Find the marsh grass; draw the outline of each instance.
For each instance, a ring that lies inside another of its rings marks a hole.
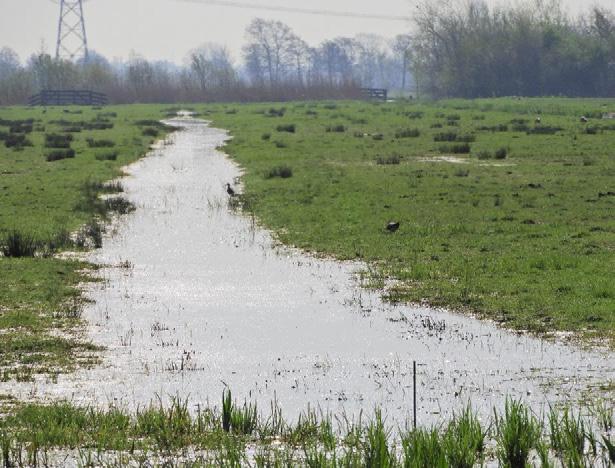
[[[487,430],[483,428],[480,421],[469,405],[458,415],[454,415],[452,419],[449,423],[444,433],[443,440],[447,461],[450,467],[461,468],[471,468],[482,461],[484,457],[485,442]]]
[[[25,147],[30,147],[34,144],[23,134],[9,134],[4,137],[5,148],[12,148],[17,150],[21,149]]]
[[[494,415],[494,421],[496,434],[497,452],[498,459],[502,467],[519,468],[526,468],[531,450],[538,449],[540,442],[542,430],[540,422],[531,414],[529,408],[520,401],[517,401],[507,398],[503,416],[496,412]]]
[[[375,410],[375,417],[368,425],[365,431],[365,439],[363,445],[363,464],[367,467],[376,467],[387,468],[396,466],[396,458],[394,450],[389,446],[389,442],[391,434],[390,429],[387,429],[380,410]]]
[[[45,147],[50,148],[58,148],[63,149],[70,148],[71,144],[74,139],[73,135],[49,134],[45,134]]]
[[[293,176],[293,172],[291,167],[284,165],[280,165],[282,166],[277,166],[267,171],[266,171],[264,175],[265,179],[280,178],[289,178]]]
[[[46,154],[46,161],[50,162],[59,161],[65,159],[70,159],[75,158],[76,153],[74,149],[69,148],[64,150],[55,150],[50,152]]]
[[[339,124],[337,125],[331,125],[326,127],[325,130],[328,133],[342,133],[346,132],[346,127],[343,125]]]
[[[588,429],[588,424],[582,417],[578,411],[576,415],[570,408],[565,408],[561,411],[551,408],[548,417],[550,443],[559,460],[566,466],[586,466],[586,460],[587,450],[589,450],[589,454],[595,455],[596,449],[596,441],[593,435]]]
[[[35,239],[33,235],[14,230],[5,234],[5,235],[1,242],[2,253],[6,257],[20,258],[23,257],[33,257],[40,246],[40,243]]]
[[[420,130],[415,128],[416,129],[408,129],[400,130],[395,133],[395,138],[416,138],[420,137]]]
[[[422,468],[426,467],[441,468],[448,468],[448,464],[445,450],[441,435],[436,428],[428,429],[418,428],[408,432],[402,436],[401,442],[403,457],[403,468]]]
[[[437,142],[451,142],[456,141],[458,133],[454,132],[442,132],[434,135],[433,139]]]
[[[112,212],[120,214],[127,214],[133,212],[136,208],[132,202],[123,197],[109,197],[104,200],[104,204],[106,211]]]
[[[277,460],[287,466],[344,467],[387,467],[432,468],[481,466],[483,460],[492,461],[484,450],[486,433],[469,407],[442,428],[418,429],[395,432],[388,427],[378,408],[369,419],[348,420],[345,415],[320,414],[309,407],[296,422],[285,421],[281,416],[277,404],[272,404],[273,413],[266,417],[256,411],[256,405],[246,402],[241,406],[235,405],[230,390],[224,390],[220,408],[190,404],[189,400],[175,397],[165,404],[160,398],[132,413],[113,405],[107,408],[79,407],[67,402],[60,402],[47,405],[28,404],[18,405],[0,421],[0,450],[5,466],[43,464],[55,450],[70,447],[79,449],[79,459],[101,463],[122,455],[128,463],[140,460],[144,465],[159,459],[175,463],[193,462],[219,466],[268,466]],[[528,439],[522,434],[524,406],[520,403],[514,407],[509,403],[507,415],[497,416],[501,430],[507,434],[507,447],[521,447]],[[604,444],[604,451],[586,454],[582,465],[570,464],[564,466],[608,466],[608,444]],[[524,450],[508,452],[500,466],[523,466]],[[549,453],[555,451],[538,437],[537,455],[545,462],[542,466],[552,466]],[[275,431],[270,423],[274,419],[278,420]],[[502,433],[498,429],[495,436],[498,440]]]
[[[393,155],[385,157],[381,156],[377,157],[376,162],[376,164],[381,165],[399,165],[401,161],[401,157],[398,155]]]
[[[447,154],[468,154],[471,152],[471,148],[470,144],[466,143],[458,143],[460,144],[443,145],[439,147],[440,153]]]
[[[281,124],[276,127],[276,131],[280,132],[295,133],[296,129],[296,125],[294,124]]]
[[[563,130],[563,128],[562,127],[554,126],[536,126],[536,127],[526,130],[527,134],[530,135],[553,135]]]
[[[107,152],[105,153],[99,153],[95,155],[95,159],[99,161],[113,161],[117,160],[118,154],[118,152]]]
[[[114,147],[116,146],[116,142],[112,140],[106,139],[101,139],[87,138],[86,141],[87,143],[89,148],[109,148]]]
[[[151,137],[155,138],[159,136],[160,133],[158,129],[153,127],[147,127],[142,130],[142,135],[144,136]]]
[[[264,114],[264,116],[269,117],[282,117],[284,116],[286,112],[286,108],[282,107],[283,108],[271,108],[267,110]]]

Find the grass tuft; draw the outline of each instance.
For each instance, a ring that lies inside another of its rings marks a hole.
[[[277,166],[267,171],[266,171],[264,175],[265,179],[269,179],[278,177],[281,178],[288,178],[292,177],[293,173],[292,169],[287,166],[283,165],[281,166]]]
[[[2,252],[5,257],[12,257],[16,258],[27,257],[34,257],[35,254],[40,245],[32,235],[22,233],[18,231],[12,231],[6,234],[2,242]]]
[[[521,401],[517,401],[507,398],[505,404],[504,415],[494,415],[496,433],[497,453],[498,459],[502,467],[519,468],[525,468],[528,462],[530,451],[538,448],[541,436],[541,426],[537,419],[531,415],[528,408]]]

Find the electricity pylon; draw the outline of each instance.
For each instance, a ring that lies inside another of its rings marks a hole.
[[[82,0],[60,0],[60,14],[57,39],[56,54],[56,59],[66,59],[70,60],[81,59],[88,60],[88,49],[86,31],[83,12]]]

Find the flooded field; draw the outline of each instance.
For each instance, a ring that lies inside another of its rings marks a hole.
[[[381,407],[390,421],[403,423],[412,413],[412,366],[417,361],[418,424],[437,423],[470,402],[485,417],[508,396],[521,398],[539,412],[546,405],[601,395],[601,386],[615,379],[615,356],[609,351],[583,349],[504,331],[489,323],[442,311],[383,303],[378,294],[361,288],[357,276],[364,265],[315,258],[276,244],[269,233],[248,217],[231,211],[225,184],[236,181],[241,171],[217,148],[225,142],[226,133],[195,120],[180,119],[171,123],[185,127],[171,137],[172,143],[153,151],[150,156],[131,166],[123,183],[126,195],[138,209],[120,220],[106,236],[103,249],[93,252],[91,260],[104,266],[100,273],[104,281],[88,288],[88,295],[94,302],[85,310],[91,340],[106,347],[102,365],[49,381],[1,384],[22,398],[67,398],[78,403],[116,403],[131,407],[177,395],[189,398],[194,408],[207,402],[218,404],[224,387],[232,389],[235,398],[256,401],[265,411],[276,398],[287,417],[294,418],[308,406],[355,415]]]

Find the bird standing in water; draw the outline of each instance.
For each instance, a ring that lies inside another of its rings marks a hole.
[[[235,196],[236,194],[232,187],[231,187],[230,183],[227,183],[226,186],[227,187],[226,190],[229,196]]]

